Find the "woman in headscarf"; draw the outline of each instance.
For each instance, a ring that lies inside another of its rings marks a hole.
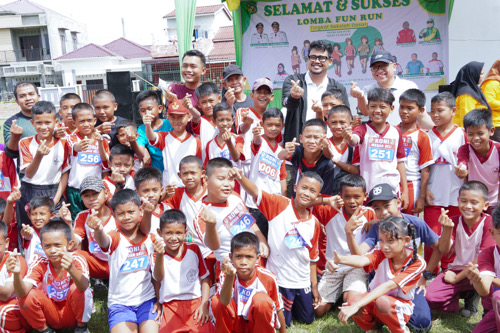
[[[463,128],[463,117],[471,110],[477,108],[485,108],[490,109],[485,97],[479,86],[481,83],[483,76],[483,69],[484,63],[472,61],[463,66],[459,71],[454,82],[451,83],[452,87],[452,93],[456,98],[456,104],[457,110],[453,120],[453,122]]]
[[[491,107],[493,122],[493,126],[495,127],[495,131],[492,139],[500,143],[500,59],[497,59],[493,65],[486,75],[482,84],[481,88],[490,107]]]

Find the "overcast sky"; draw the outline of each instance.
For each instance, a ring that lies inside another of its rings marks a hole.
[[[149,45],[153,44],[153,40],[160,41],[165,41],[163,16],[173,10],[175,5],[175,0],[86,0],[82,1],[66,0],[29,0],[42,5],[68,17],[87,25],[88,41],[102,45],[114,40],[122,36],[122,26],[121,19],[124,17],[126,38],[143,45]],[[221,3],[221,0],[197,0],[197,6],[216,4]],[[0,0],[0,6],[14,1],[12,0]]]

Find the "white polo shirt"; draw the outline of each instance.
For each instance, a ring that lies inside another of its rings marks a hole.
[[[310,76],[310,72],[308,71],[305,76],[305,81],[307,88],[306,121],[310,119],[316,118],[316,112],[312,110],[313,100],[321,102],[321,97],[323,93],[327,90],[328,82],[328,77],[326,76],[321,84],[317,86],[312,80]]]

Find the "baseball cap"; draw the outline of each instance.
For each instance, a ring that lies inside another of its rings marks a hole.
[[[273,84],[270,80],[270,79],[266,77],[264,78],[260,78],[255,81],[252,87],[252,91],[256,91],[257,90],[261,87],[263,86],[267,86],[271,91],[272,93],[273,89]]]
[[[231,64],[224,68],[223,73],[223,80],[227,80],[231,75],[243,75],[243,73],[241,69],[238,65],[232,64]]]
[[[82,193],[86,191],[87,190],[92,190],[96,192],[101,192],[105,187],[102,179],[98,177],[94,176],[89,176],[85,178],[84,178],[80,186],[80,193]]]
[[[427,23],[434,23],[434,22],[433,18],[429,18],[427,21]]]
[[[372,189],[369,193],[369,200],[367,204],[369,207],[373,201],[381,200],[384,201],[393,199],[398,198],[397,194],[394,188],[388,184],[384,183],[383,184],[379,184],[372,188]]]
[[[370,64],[370,68],[374,63],[379,62],[383,62],[388,63],[393,62],[393,58],[394,59],[390,52],[383,50],[382,50],[374,53],[371,57]]]
[[[171,104],[170,102],[168,106],[168,110],[167,114],[189,114],[189,110],[183,106],[182,102],[179,100],[174,100]]]

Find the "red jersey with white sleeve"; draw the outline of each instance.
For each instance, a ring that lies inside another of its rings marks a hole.
[[[187,228],[192,237],[192,242],[198,246],[204,258],[205,258],[213,252],[204,243],[202,239],[200,239],[195,227],[195,219],[201,211],[202,205],[202,198],[207,195],[205,184],[203,187],[203,192],[197,197],[192,196],[186,189],[185,187],[177,187],[173,196],[164,202],[173,209],[179,209],[185,214],[187,223]]]
[[[182,253],[180,257],[174,257],[167,253],[164,254],[164,278],[161,282],[161,289],[160,287],[158,302],[162,304],[175,300],[192,300],[202,297],[201,286],[201,280],[207,277],[209,273],[204,260],[197,245],[184,243]],[[153,272],[157,253],[155,252],[152,259],[152,270]]]
[[[405,163],[406,171],[407,181],[420,181],[421,177],[420,171],[426,167],[432,165],[434,162],[429,135],[417,126],[417,128],[403,133],[403,141],[406,159]],[[401,128],[401,124],[399,124],[397,128]]]
[[[210,122],[207,117],[201,115],[199,123],[195,124],[191,121],[192,129],[194,134],[200,139],[202,150],[202,161],[205,161],[206,156],[205,147],[207,146],[208,142],[212,140],[216,135],[217,127]]]
[[[46,258],[46,255],[42,247],[39,233],[40,232],[33,228],[34,232],[32,238],[29,240],[23,239],[24,255],[28,265],[30,265],[34,262],[40,258]]]
[[[386,183],[390,185],[399,192],[400,185],[400,175],[397,167],[398,163],[406,160],[402,135],[399,129],[387,123],[383,132],[378,132],[370,122],[356,127],[353,131],[353,136],[359,137],[360,175],[365,179],[368,193],[375,185],[382,183]]]
[[[453,217],[452,218],[454,225],[452,233],[452,246],[449,252],[455,255],[453,262],[449,264],[448,268],[451,270],[462,270],[468,267],[468,263],[475,261],[478,257],[480,252],[490,246],[495,245],[495,241],[488,230],[493,229],[491,216],[483,212],[478,222],[471,228],[464,222],[462,215]]]
[[[394,271],[392,265],[391,259],[386,257],[380,249],[376,249],[365,255],[370,261],[370,265],[364,267],[364,271],[368,273],[375,269],[375,275],[369,285],[369,289],[373,290],[378,286],[390,280],[394,281],[398,286],[398,288],[392,290],[385,295],[387,295],[399,298],[399,300],[409,302],[413,300],[417,284],[422,274],[426,267],[426,263],[423,258],[417,255],[417,259],[403,270]],[[411,250],[407,250],[408,256],[403,265],[402,268],[412,259],[413,255]]]
[[[245,161],[245,156],[243,151],[244,145],[244,141],[243,137],[235,135],[234,133],[230,133],[231,135],[231,141],[234,146],[239,153],[240,151],[240,159],[237,161],[233,161],[232,157],[227,146],[226,142],[219,143],[216,136],[211,140],[208,143],[205,148],[205,153],[204,168],[205,168],[209,160],[215,158],[220,157],[225,158],[231,161],[234,166],[239,166],[241,162]]]
[[[68,143],[65,139],[54,139],[54,142],[49,145],[46,145],[50,150],[48,154],[42,157],[38,168],[38,172],[34,174],[33,178],[29,178],[25,175],[22,180],[25,182],[35,185],[48,185],[57,184],[60,182],[62,174],[71,168],[69,159],[70,153],[70,147]],[[36,139],[37,135],[21,139],[19,143],[20,163],[20,170],[23,174],[26,169],[31,163],[38,149],[40,142]]]
[[[177,174],[179,171],[179,163],[185,156],[194,155],[201,158],[201,144],[200,139],[189,133],[186,133],[185,139],[180,139],[171,132],[157,132],[157,138],[156,142],[150,141],[150,144],[162,150],[164,167],[163,176],[163,186],[174,184],[178,186],[183,186],[182,182]]]
[[[225,257],[229,258],[230,248],[230,243],[233,236],[241,232],[246,231],[252,232],[250,228],[255,223],[255,219],[250,214],[242,199],[237,193],[233,192],[224,203],[210,203],[205,201],[206,197],[202,198],[202,203],[206,205],[211,205],[210,210],[216,215],[216,227],[220,242],[220,246],[217,250],[213,251],[215,258],[222,263]],[[199,238],[205,242],[206,223],[200,218],[201,208],[200,211],[194,220],[194,224],[195,230]]]
[[[280,287],[295,289],[300,289],[310,287],[311,283],[310,278],[310,262],[315,262],[319,260],[318,241],[320,230],[320,226],[318,220],[314,217],[310,210],[307,218],[301,218],[299,217],[291,200],[280,195],[272,194],[259,190],[259,194],[256,202],[258,208],[269,221],[268,243],[270,250],[266,268],[276,274],[277,282]]]
[[[63,276],[60,280],[48,258],[39,258],[38,260],[32,263],[29,267],[27,274],[24,279],[25,282],[32,284],[35,289],[41,283],[41,288],[48,298],[56,303],[65,302],[67,298],[70,287],[74,283],[72,278],[68,272],[63,269]],[[89,279],[89,269],[85,258],[74,252],[71,254],[73,258],[73,266],[82,273],[83,276]],[[90,298],[92,298],[92,292],[86,293],[86,299],[90,294]]]
[[[108,298],[108,308],[116,304],[131,306],[138,306],[147,301],[155,297],[155,291],[151,279],[151,259],[154,252],[153,244],[155,236],[151,234],[145,235],[143,239],[136,243],[132,241],[119,230],[106,233],[110,243],[109,249],[101,249],[105,252],[109,254],[109,268],[110,272]]]
[[[459,178],[455,175],[454,168],[458,161],[457,156],[459,147],[466,143],[466,138],[464,130],[456,125],[455,125],[445,137],[441,136],[435,127],[428,132],[430,138],[434,162],[430,168],[430,172],[428,188],[432,193],[434,197],[433,206],[458,206],[457,198],[460,186],[464,183],[464,180]]]
[[[16,170],[16,166],[12,158],[6,156],[4,152],[0,150],[0,197],[6,200],[12,191],[12,189],[18,185],[19,181],[18,176]]]
[[[326,259],[329,260],[333,258],[335,250],[340,255],[344,256],[351,255],[347,241],[345,226],[349,219],[346,215],[343,207],[340,214],[336,210],[329,206],[315,206],[313,210],[314,215],[325,228],[326,236]],[[358,228],[354,230],[353,234],[357,244],[361,244],[366,237],[366,233],[362,233],[362,229],[365,223],[376,218],[374,211],[370,207],[361,218],[362,223]],[[352,269],[353,267],[341,264],[337,270],[338,271],[344,271]]]
[[[252,155],[248,179],[254,183],[259,188],[269,193],[276,194],[281,194],[281,180],[286,179],[287,175],[285,161],[279,159],[278,155],[284,148],[277,143],[276,142],[274,147],[262,136],[262,142],[259,146],[251,142],[251,149]],[[247,207],[256,208],[256,204],[251,196],[246,196],[246,203]]]
[[[13,274],[9,272],[8,273],[7,267],[5,264],[7,260],[10,256],[11,252],[6,251],[2,260],[0,263],[0,286],[4,287],[6,283],[11,282],[12,284],[13,280]],[[20,275],[23,279],[24,278],[27,272],[28,268],[27,264],[25,260],[22,256],[18,256],[20,262],[21,268]],[[17,297],[14,291],[13,294],[8,297],[9,300]],[[0,304],[4,302],[0,301]],[[2,327],[4,327],[3,324]]]
[[[115,182],[111,180],[111,176],[107,176],[103,179],[103,183],[108,193],[107,200],[110,200],[114,194],[116,190],[116,184]],[[125,182],[124,189],[130,189],[135,190],[135,185],[133,177],[134,177],[135,173],[136,172],[132,170],[125,178]]]
[[[158,205],[158,207],[153,213],[151,217],[151,225],[150,232],[154,234],[156,237],[160,237],[160,236],[157,231],[158,228],[159,230],[160,224],[160,218],[163,213],[164,212],[170,209],[170,208],[166,203],[160,202]]]
[[[468,172],[468,180],[470,181],[474,180],[479,181],[486,185],[488,189],[488,200],[491,206],[495,206],[498,201],[499,189],[500,153],[500,143],[489,140],[490,148],[485,157],[482,156],[474,150],[472,143],[467,143],[461,146],[458,151],[458,164],[462,163],[467,166]]]
[[[244,320],[248,320],[248,313],[252,303],[253,298],[256,293],[263,292],[267,294],[272,300],[276,309],[276,313],[284,308],[276,278],[272,272],[259,266],[255,266],[253,277],[246,281],[240,280],[236,273],[233,284],[233,292],[232,299],[234,300],[237,307],[237,316],[243,316]],[[225,274],[221,272],[220,277],[220,281],[218,290],[219,294],[225,278]],[[279,328],[279,321],[274,317],[275,328]]]
[[[86,177],[93,176],[101,178],[103,172],[109,171],[109,167],[106,162],[102,163],[101,159],[98,142],[96,139],[92,140],[86,151],[78,152],[74,150],[75,143],[76,144],[83,140],[82,136],[77,132],[68,137],[68,142],[71,148],[70,153],[70,158],[71,168],[68,180],[68,186],[70,187],[79,189],[81,183]],[[107,140],[103,140],[104,151],[109,156],[110,152],[109,145]]]
[[[74,233],[76,238],[81,242],[86,238],[88,242],[88,251],[94,256],[99,259],[103,261],[108,261],[108,254],[102,252],[101,248],[97,243],[94,237],[94,230],[89,227],[86,223],[88,218],[91,213],[91,210],[86,210],[79,213],[76,217],[75,222]],[[117,227],[113,214],[110,214],[109,218],[105,221],[100,221],[102,222],[103,230],[106,233],[117,229]]]

